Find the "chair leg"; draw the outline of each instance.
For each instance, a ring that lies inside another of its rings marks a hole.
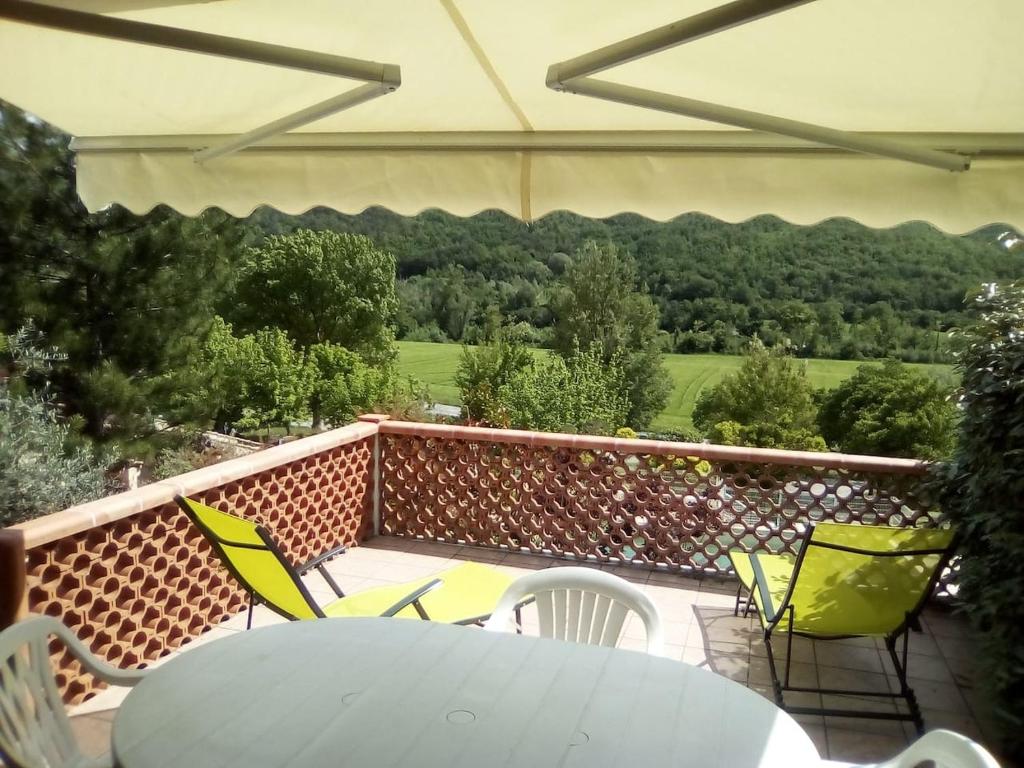
[[[523,625],[521,611],[521,606],[515,608],[514,613],[515,617],[516,629],[516,634],[523,634]]]
[[[902,633],[902,644],[901,653],[897,655],[896,646],[897,636],[885,637],[885,643],[900,683],[900,695],[907,701],[911,716],[918,734],[922,736],[925,732],[923,718],[915,693],[908,683],[907,676],[908,643],[909,637],[909,630],[905,627]]]
[[[249,603],[247,613],[247,617],[246,630],[251,629],[255,599],[253,594],[251,592],[249,595]]]
[[[734,616],[739,616],[739,612],[743,587],[741,582],[737,589],[734,608]]]
[[[785,705],[783,695],[783,687],[778,675],[776,665],[771,638],[771,631],[765,631],[764,638],[772,685],[773,694],[776,705],[781,709],[785,709]],[[787,660],[787,676],[788,674],[788,658]]]

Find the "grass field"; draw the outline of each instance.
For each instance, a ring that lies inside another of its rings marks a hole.
[[[673,355],[665,355],[665,364],[673,381],[673,388],[666,408],[652,426],[656,429],[679,429],[692,427],[691,415],[698,395],[703,388],[713,386],[725,375],[738,369],[743,361],[739,356],[715,355]],[[418,342],[399,342],[399,373],[412,376],[429,385],[432,397],[439,403],[460,404],[460,394],[453,381],[461,350],[461,345]],[[814,387],[833,388],[854,373],[861,361],[824,360],[806,360],[808,377]],[[941,365],[916,366],[940,376],[949,375],[950,367]],[[535,354],[544,355],[546,351],[536,349]]]

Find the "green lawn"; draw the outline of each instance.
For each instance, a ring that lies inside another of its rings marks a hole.
[[[654,423],[654,429],[676,429],[692,427],[691,416],[698,395],[704,387],[713,386],[725,375],[738,369],[742,361],[740,356],[714,355],[673,355],[665,355],[665,363],[674,383],[667,407]],[[418,342],[399,342],[399,373],[417,378],[429,385],[432,397],[439,403],[460,404],[460,394],[453,381],[461,350],[461,345]],[[851,375],[861,363],[857,361],[823,360],[806,360],[807,372],[813,386],[832,388]],[[917,366],[941,376],[949,374],[950,367],[942,365]],[[541,350],[536,350],[537,355],[547,354]]]

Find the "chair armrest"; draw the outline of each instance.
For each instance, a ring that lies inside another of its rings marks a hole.
[[[48,634],[56,636],[72,653],[89,673],[108,684],[130,687],[141,681],[147,674],[146,670],[137,669],[127,670],[117,668],[97,658],[78,638],[73,632],[57,619],[47,616],[32,616],[22,621],[28,631],[33,631],[29,625],[34,624],[41,627]]]
[[[774,605],[764,572],[758,558],[758,553],[752,553],[750,556],[750,561],[754,574],[754,588],[758,590],[762,605],[765,614],[764,618],[769,624],[774,622],[778,616],[779,612]]]
[[[295,569],[299,575],[303,575],[310,570],[314,569],[331,559],[342,554],[347,551],[347,547],[343,545],[338,546],[311,559],[305,563],[299,566]]]
[[[427,615],[420,602],[420,598],[426,594],[442,585],[442,580],[438,578],[429,582],[403,598],[380,615],[383,617],[392,617],[406,607],[413,605],[422,619],[429,620],[429,616]]]

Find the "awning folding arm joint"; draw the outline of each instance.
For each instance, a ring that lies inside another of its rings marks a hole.
[[[961,154],[902,143],[897,140],[840,130],[752,111],[597,79],[591,75],[631,61],[803,5],[814,0],[735,0],[724,5],[550,66],[545,83],[551,89],[712,122],[799,139],[810,143],[915,163],[950,171],[967,171],[970,166],[970,158]]]
[[[197,31],[147,23],[123,18],[62,8],[24,0],[4,0],[0,5],[0,18],[58,30],[156,47],[165,48],[332,76],[363,83],[336,96],[200,150],[193,155],[198,163],[228,155],[263,140],[393,92],[401,86],[401,73],[399,65],[382,63]]]

